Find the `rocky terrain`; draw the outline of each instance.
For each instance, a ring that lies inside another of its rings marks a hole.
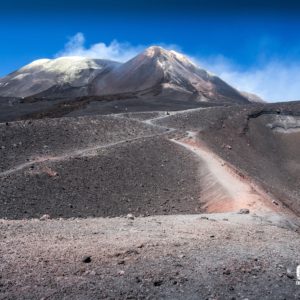
[[[252,94],[240,92],[208,72],[199,68],[181,54],[152,46],[125,64],[109,61],[78,58],[64,58],[37,61],[0,79],[0,299],[253,299],[300,299],[300,293],[295,270],[298,266],[300,195],[300,102],[268,104]]]
[[[300,291],[296,284],[297,250],[299,246],[299,149],[298,141],[300,104],[296,103],[258,104],[241,106],[197,108],[178,111],[152,111],[99,115],[56,117],[0,123],[1,146],[0,197],[1,211],[0,236],[1,250],[1,299],[162,299],[299,299]]]
[[[189,112],[172,116],[159,120],[158,123],[184,130],[192,131],[196,131],[198,137],[203,142],[218,155],[231,164],[245,176],[255,180],[263,189],[283,203],[298,214],[300,183],[299,160],[299,133],[299,119],[300,107],[299,102],[286,103],[255,105],[245,107],[211,108],[203,110],[196,110]]]
[[[298,232],[285,228],[275,220],[260,216],[232,214],[154,216],[150,217],[138,217],[133,220],[126,218],[99,218],[48,220],[42,221],[36,220],[0,221],[1,239],[0,255],[1,269],[1,299],[271,299],[299,299],[300,295],[299,287],[295,283],[295,269],[299,261],[296,253],[300,247]]]

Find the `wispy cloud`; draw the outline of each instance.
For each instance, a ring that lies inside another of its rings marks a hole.
[[[101,42],[93,44],[88,47],[85,46],[85,38],[84,34],[79,32],[70,38],[68,42],[65,44],[64,49],[60,51],[55,55],[56,57],[67,56],[80,56],[85,57],[106,59],[118,61],[123,62],[127,61],[135,56],[141,52],[146,48],[153,45],[133,45],[127,42],[119,42],[116,40],[114,40],[108,44]],[[174,44],[157,43],[157,45],[162,47],[166,49],[172,50],[181,51],[181,49],[178,45]]]
[[[213,57],[196,59],[199,65],[219,76],[225,81],[240,90],[253,93],[270,102],[296,100],[300,100],[300,62],[286,60],[273,59],[261,65],[252,67],[246,69],[221,55]]]
[[[82,33],[78,33],[69,39],[63,50],[56,54],[56,57],[63,56],[81,56],[85,57],[107,59],[117,61],[124,62],[130,59],[136,55],[146,47],[142,45],[133,46],[129,43],[121,43],[114,39],[110,44],[106,44],[101,42],[94,44],[89,47],[85,47],[85,38]]]

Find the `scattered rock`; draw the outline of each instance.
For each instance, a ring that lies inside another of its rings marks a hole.
[[[44,221],[50,219],[50,215],[49,214],[45,214],[39,218],[41,219],[39,220]]]
[[[124,252],[125,257],[126,256],[131,255],[137,255],[140,253],[135,249],[128,249],[128,250]]]
[[[229,150],[233,149],[231,148],[233,147],[227,144],[223,144],[222,146],[223,150],[224,148]]]
[[[42,169],[44,173],[48,175],[49,177],[53,177],[58,176],[58,173],[53,170],[52,169],[48,167],[45,167]]]
[[[134,218],[133,214],[129,213],[131,214],[127,214],[126,218],[127,216],[127,219],[134,220]]]
[[[228,269],[227,269],[222,273],[225,275],[230,275],[231,273],[232,272]]]
[[[163,284],[163,280],[155,280],[153,283],[154,286],[161,286]]]
[[[250,210],[246,208],[242,208],[244,209],[240,209],[238,213],[241,214],[249,214],[250,212]]]
[[[91,256],[83,256],[82,261],[82,262],[86,263],[90,263],[91,261]]]
[[[278,206],[279,205],[278,202],[277,202],[274,200],[272,200],[272,202],[273,204]]]
[[[136,283],[140,283],[142,281],[140,277],[136,276],[135,280],[136,278]]]
[[[294,273],[292,269],[293,268],[288,267],[286,271],[286,274],[288,278],[293,279],[294,279],[295,275],[294,277]]]

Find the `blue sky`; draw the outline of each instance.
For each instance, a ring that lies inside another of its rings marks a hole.
[[[117,46],[117,53],[112,58],[123,60],[150,45],[157,44],[176,49],[191,57],[204,67],[209,69],[237,87],[260,95],[273,101],[300,99],[300,87],[298,93],[298,83],[300,83],[300,6],[292,1],[257,1],[253,0],[227,1],[157,0],[139,1],[121,1],[115,0],[99,1],[85,0],[87,1],[65,0],[62,5],[57,1],[15,1],[1,3],[0,18],[0,46],[0,77],[36,59],[54,57],[58,55],[78,53],[78,46],[83,54],[110,55],[112,40]],[[103,51],[90,52],[92,46],[101,44]],[[73,40],[72,49],[65,44]]]

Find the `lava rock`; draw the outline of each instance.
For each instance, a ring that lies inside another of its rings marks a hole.
[[[131,214],[127,214],[127,216],[126,217],[131,220],[134,220],[134,216]]]
[[[153,283],[154,286],[161,286],[163,283],[163,281],[161,280],[155,280]]]
[[[92,260],[91,261],[91,256],[83,256],[82,261],[82,262],[86,263],[90,263]]]
[[[50,215],[49,214],[45,214],[39,218],[41,219],[39,220],[44,221],[50,219]]]
[[[288,267],[286,271],[286,274],[288,278],[293,279],[294,279],[295,275],[294,277],[294,273],[292,269],[293,268]]]
[[[249,214],[250,212],[250,210],[246,208],[241,209],[239,210],[239,214]]]

